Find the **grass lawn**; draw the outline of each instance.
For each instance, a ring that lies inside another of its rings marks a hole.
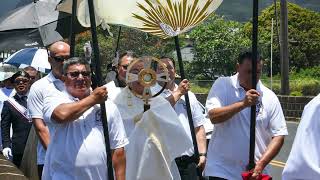
[[[320,79],[314,78],[305,78],[307,77],[299,78],[295,77],[295,78],[290,79],[290,95],[293,96],[316,96],[319,92],[320,94]],[[209,92],[212,85],[213,81],[209,80],[207,81],[203,81],[191,80],[191,91],[195,93],[203,93],[207,94]],[[279,77],[275,77],[273,80],[272,85],[272,89],[271,87],[271,83],[270,78],[262,78],[261,80],[265,86],[266,86],[271,89],[277,94],[279,94],[281,86],[280,87],[281,81]]]

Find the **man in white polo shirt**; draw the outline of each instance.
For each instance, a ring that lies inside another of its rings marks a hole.
[[[53,89],[56,89],[60,91],[64,89],[64,84],[60,79],[62,75],[62,68],[64,60],[68,58],[70,54],[70,47],[68,44],[59,41],[52,44],[49,48],[48,53],[49,55],[48,60],[51,66],[52,70],[48,75],[37,81],[31,86],[30,92],[28,96],[28,108],[29,114],[33,121],[34,127],[39,139],[37,150],[37,159],[39,178],[41,178],[42,171],[44,163],[46,150],[50,141],[50,136],[49,131],[53,130],[51,125],[50,127],[50,123],[45,123],[43,120],[43,101],[44,97],[47,93],[46,89],[49,87]]]
[[[248,164],[249,150],[250,126],[250,108],[253,104],[257,106],[256,131],[255,167],[253,170],[253,179],[263,172],[268,173],[264,171],[269,162],[275,157],[282,147],[284,140],[284,136],[288,134],[284,117],[281,106],[277,97],[274,93],[263,85],[260,80],[257,83],[257,90],[252,89],[251,77],[252,77],[252,52],[242,52],[239,57],[237,67],[237,74],[230,77],[223,77],[216,80],[209,93],[206,104],[208,111],[208,115],[212,123],[215,124],[215,131],[209,144],[207,160],[205,168],[205,175],[210,177],[213,180],[226,179],[233,180],[242,179],[241,174],[245,170]],[[261,58],[259,58],[257,65],[257,79],[259,80],[262,66]]]
[[[305,106],[301,119],[292,148],[284,169],[282,176],[282,180],[303,180],[301,179],[310,180],[316,180],[320,179],[320,167],[319,163],[320,153],[319,139],[320,131],[319,119],[320,111],[320,94],[319,94]]]
[[[125,157],[124,146],[128,144],[120,113],[116,107],[110,100],[106,101],[108,93],[106,87],[98,87],[92,93],[90,89],[91,83],[91,75],[89,63],[79,58],[75,57],[65,61],[63,68],[63,74],[62,78],[65,84],[66,90],[61,92],[54,89],[48,90],[48,94],[44,100],[44,118],[45,122],[51,122],[55,129],[51,132],[51,141],[47,152],[42,179],[47,180],[60,180],[64,179],[73,180],[107,180],[107,160],[101,114],[100,103],[105,103],[108,125],[110,144],[112,151],[112,158],[115,175],[116,180],[124,180],[125,176]]]
[[[200,159],[196,165],[193,157],[194,151],[193,147],[187,150],[180,157],[176,158],[176,162],[179,169],[180,175],[182,180],[186,180],[191,179],[189,180],[197,179],[197,164],[202,171],[205,165],[206,155],[206,139],[204,126],[203,126],[205,122],[205,118],[202,112],[201,106],[200,106],[196,97],[191,91],[181,91],[183,92],[175,102],[176,102],[173,107],[179,118],[179,119],[183,126],[185,131],[188,135],[189,139],[192,140],[188,118],[185,98],[184,94],[188,92],[190,103],[192,118],[195,130],[196,139],[197,141]],[[160,59],[167,67],[170,79],[166,86],[166,90],[162,93],[167,97],[171,96],[176,97],[171,93],[177,93],[178,86],[175,82],[176,71],[175,68],[175,62],[171,58],[167,57],[163,57]],[[189,86],[189,82],[187,80],[183,80],[179,86]],[[179,88],[182,89],[190,89],[188,88]],[[158,71],[162,71],[159,68]]]

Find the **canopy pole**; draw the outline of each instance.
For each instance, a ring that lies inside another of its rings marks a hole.
[[[75,29],[77,19],[76,15],[77,11],[77,0],[73,0],[72,5],[72,9],[71,24],[69,40],[70,48],[70,57],[74,57],[75,53],[75,33],[76,35],[75,31],[76,27]]]
[[[95,17],[94,6],[93,0],[88,0],[89,11],[90,17],[91,28],[92,40],[93,47],[94,57],[96,72],[96,79],[98,86],[102,86],[103,85],[101,68],[100,55],[98,43],[97,33]],[[103,104],[100,104],[101,110],[101,118],[103,126],[103,130],[104,134],[105,144],[107,159],[107,163],[108,179],[110,180],[114,180],[113,170],[112,163],[111,151],[110,147],[109,134],[107,120],[105,103],[101,103]]]
[[[189,97],[187,92],[184,96],[185,96],[186,105],[188,118],[189,125],[192,139],[194,149],[194,153],[193,158],[194,156],[194,162],[198,164],[200,158],[199,155],[198,145],[196,139],[195,130],[191,111]],[[182,58],[178,35],[174,37],[175,41],[175,47],[176,49],[179,66],[181,79],[185,79],[185,76],[183,63]],[[202,176],[201,172],[198,171],[199,178],[200,177]]]
[[[115,57],[117,57],[119,49],[119,45],[121,33],[122,30],[121,25],[119,28],[117,40],[116,45],[115,53]]]
[[[252,89],[256,89],[257,81],[257,61],[258,55],[257,51],[258,41],[258,10],[259,12],[258,4],[258,0],[253,0],[253,19],[252,48]],[[250,131],[250,138],[249,157],[249,163],[247,169],[247,170],[251,170],[255,168],[254,155],[255,157],[255,136],[256,116],[256,106],[254,105],[252,106],[251,107],[251,112]]]

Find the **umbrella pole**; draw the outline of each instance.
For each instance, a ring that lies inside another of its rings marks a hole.
[[[258,36],[258,10],[259,12],[258,5],[258,0],[253,0],[253,19],[252,48],[252,55],[253,53],[252,62],[252,83],[253,89],[256,89],[257,79],[257,56]],[[249,163],[247,169],[247,170],[251,170],[255,168],[254,156],[255,154],[255,136],[256,116],[256,106],[254,105],[255,106],[251,106],[251,112],[250,131],[250,138],[249,157]]]
[[[194,148],[194,162],[198,164],[199,160],[199,155],[198,144],[197,144],[193,121],[190,104],[188,93],[184,94],[185,98],[187,111],[188,119],[191,135]],[[184,67],[183,65],[181,51],[178,35],[174,37],[175,43],[175,47],[176,49],[179,66],[180,71],[181,79],[185,79]],[[202,176],[200,172],[200,170],[198,174],[200,178]]]
[[[77,0],[73,0],[72,5],[72,11],[71,22],[70,35],[69,39],[70,49],[70,57],[74,57],[75,53],[75,28],[77,19],[76,15],[77,7]]]
[[[98,43],[97,33],[95,17],[94,6],[93,0],[88,0],[89,11],[90,17],[91,29],[93,48],[95,65],[96,69],[96,78],[98,86],[102,86],[102,75],[101,68],[100,55]],[[111,151],[110,147],[109,134],[107,120],[105,103],[101,103],[103,104],[100,104],[101,110],[101,116],[103,127],[105,143],[107,159],[107,163],[108,179],[110,180],[114,180],[112,162]]]

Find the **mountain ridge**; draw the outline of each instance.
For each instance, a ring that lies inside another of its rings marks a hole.
[[[223,16],[227,19],[236,21],[243,22],[249,21],[252,16],[252,2],[247,0],[224,0],[221,5],[217,10],[216,13],[219,15]],[[304,8],[318,12],[320,12],[320,4],[319,0],[288,0],[288,2],[294,3]],[[267,7],[273,4],[274,1],[266,0],[260,0],[259,3],[259,10],[260,12]],[[278,11],[279,13],[279,8]]]

